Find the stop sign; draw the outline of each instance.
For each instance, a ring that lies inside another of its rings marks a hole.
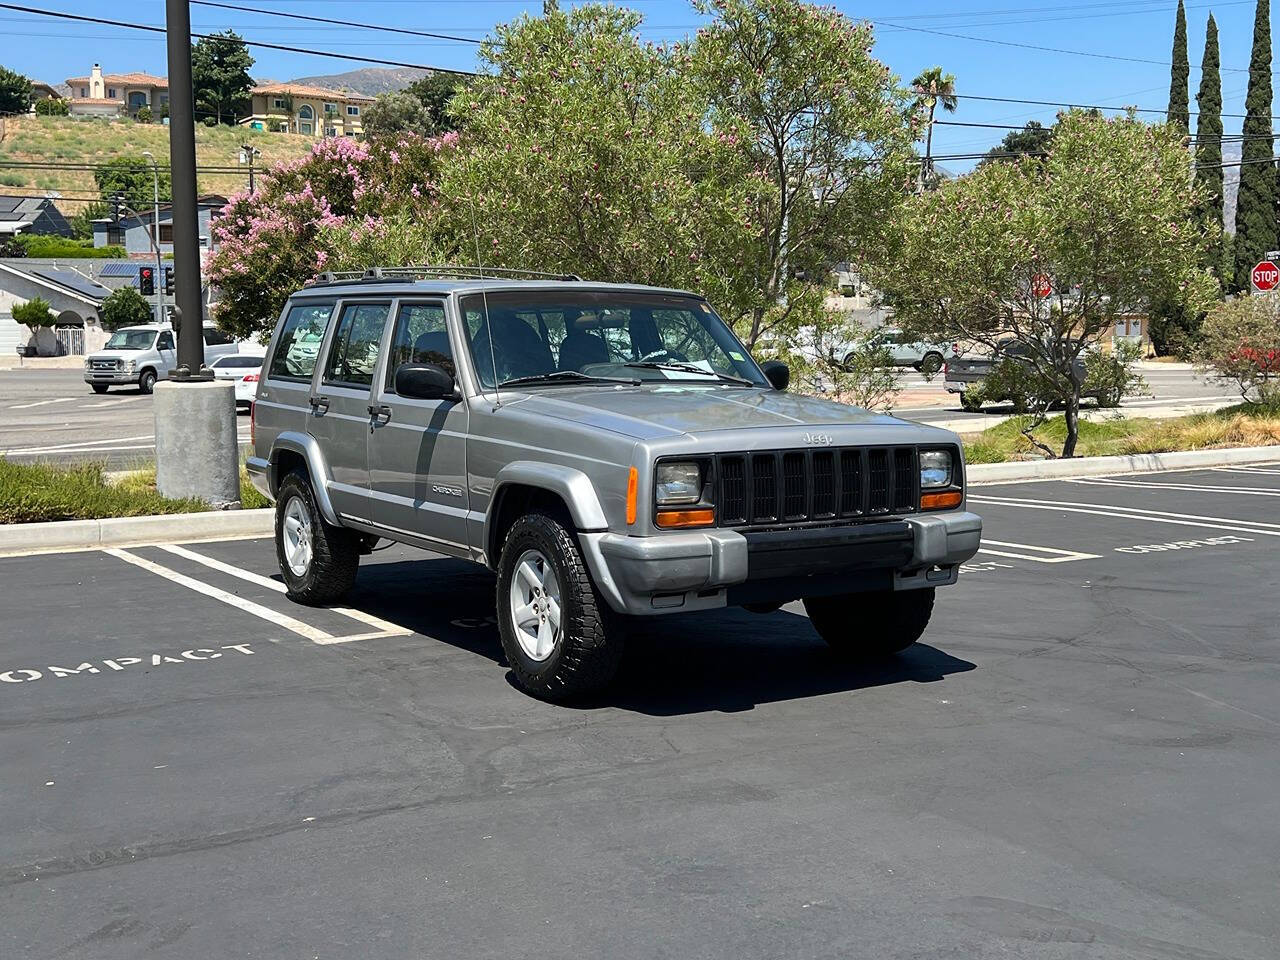
[[[1268,260],[1264,260],[1256,265],[1251,272],[1251,279],[1254,288],[1261,292],[1272,291],[1280,281],[1280,271],[1275,264]]]
[[[1049,277],[1043,274],[1038,274],[1033,277],[1032,282],[1031,289],[1034,295],[1038,297],[1046,297],[1050,295],[1052,291],[1052,286]]]

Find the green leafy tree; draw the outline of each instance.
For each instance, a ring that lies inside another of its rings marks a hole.
[[[430,130],[418,131],[425,135],[442,134],[459,129],[458,121],[450,112],[449,108],[452,100],[458,93],[467,89],[466,79],[455,74],[433,71],[408,86],[404,92],[418,99],[430,120],[431,126]]]
[[[1250,274],[1253,267],[1270,250],[1276,248],[1276,170],[1273,163],[1271,55],[1269,0],[1258,0],[1257,4],[1243,134],[1242,157],[1236,213],[1234,251],[1234,291],[1250,290]]]
[[[377,95],[373,103],[363,109],[362,124],[365,135],[371,138],[393,137],[407,131],[428,135],[434,131],[435,127],[432,117],[417,97],[405,91]]]
[[[1043,155],[1047,153],[1052,142],[1053,132],[1052,126],[1047,128],[1037,121],[1028,121],[1021,130],[1009,131],[997,146],[990,149],[979,164],[983,164],[1011,158],[1007,154]]]
[[[16,72],[0,66],[0,114],[10,114],[25,113],[30,109],[32,102],[32,84],[29,78]]]
[[[221,34],[216,34],[199,40],[193,45],[191,59],[192,79],[196,109],[212,116],[217,124],[234,123],[237,115],[243,116],[249,112],[250,100],[249,92],[254,84],[250,72],[254,61],[241,37],[229,29]]]
[[[1275,295],[1242,297],[1217,304],[1208,314],[1203,325],[1201,341],[1197,356],[1202,365],[1220,377],[1234,382],[1245,400],[1266,403],[1280,403],[1280,298]]]
[[[49,303],[40,297],[35,297],[22,304],[14,306],[11,313],[13,320],[17,323],[25,325],[33,330],[43,327],[49,327],[53,325],[56,319]]]
[[[722,174],[725,195],[744,198],[752,207],[742,240],[734,240],[716,265],[731,282],[733,321],[749,347],[764,339],[794,340],[800,325],[791,304],[803,302],[802,289],[825,280],[832,263],[860,259],[883,246],[884,231],[912,178],[913,149],[924,118],[888,68],[872,56],[873,39],[871,24],[852,22],[834,9],[785,0],[698,0],[697,9],[716,18],[699,32],[692,49],[692,69],[710,103],[712,129],[738,151],[745,178],[729,167]]]
[[[1176,124],[1184,133],[1189,132],[1189,72],[1186,19],[1183,0],[1178,0],[1172,50],[1171,84],[1167,119],[1170,124]]]
[[[55,97],[41,99],[35,102],[34,108],[37,115],[46,116],[65,116],[69,114],[69,105],[66,99]]]
[[[153,317],[153,308],[141,294],[131,285],[115,289],[106,299],[100,309],[101,323],[106,330],[113,331],[123,327],[148,323]]]
[[[921,339],[975,342],[993,350],[1010,339],[1019,342],[1026,366],[1040,379],[1039,395],[1064,403],[1066,435],[1062,455],[1073,456],[1078,439],[1080,397],[1084,385],[1077,361],[1086,350],[1099,344],[1118,318],[1144,312],[1153,298],[1175,289],[1195,308],[1213,299],[1217,285],[1202,264],[1212,236],[1187,226],[1197,199],[1182,133],[1173,126],[1148,126],[1132,118],[1103,118],[1074,112],[1061,117],[1048,158],[982,165],[969,175],[907,200],[901,217],[901,240],[885,249],[892,255],[873,262],[873,280],[893,299],[896,323]],[[1052,292],[1047,297],[1036,294],[1036,277],[1048,277]],[[1134,183],[1149,185],[1149,189],[1132,190]]]
[[[1201,64],[1202,76],[1196,99],[1198,114],[1196,134],[1196,181],[1205,200],[1199,212],[1207,221],[1223,226],[1223,201],[1222,134],[1222,96],[1218,31],[1214,16],[1210,14],[1207,21],[1205,46]]]
[[[94,177],[103,202],[110,205],[112,196],[118,193],[122,195],[124,205],[133,211],[144,212],[153,209],[154,185],[153,166],[146,156],[125,156],[111,159],[94,172]],[[162,168],[159,173],[159,198],[162,203],[170,201],[172,191],[170,175]]]
[[[927,112],[926,147],[924,160],[920,167],[918,179],[918,189],[923,189],[933,178],[931,143],[936,109],[940,104],[946,113],[953,113],[957,109],[958,101],[955,95],[955,76],[944,72],[940,66],[934,66],[923,71],[912,82],[912,88],[916,96],[918,106]]]

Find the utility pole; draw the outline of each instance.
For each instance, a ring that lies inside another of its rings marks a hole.
[[[159,195],[158,186],[159,182],[158,163],[151,151],[142,151],[142,155],[150,158],[153,168],[153,216],[152,235],[154,251],[156,256],[156,323],[163,325],[166,319],[164,311],[164,288],[161,278],[163,274],[163,267],[159,236]]]
[[[172,186],[171,216],[175,274],[175,326],[177,333],[177,360],[169,381],[157,385],[154,404],[158,491],[164,496],[198,498],[216,506],[239,506],[238,453],[234,385],[230,380],[217,381],[204,365],[203,319],[197,199],[193,88],[192,84],[190,10],[188,0],[166,0],[167,42],[170,95],[170,162]]]
[[[255,158],[260,152],[250,144],[243,144],[240,148],[240,163],[248,165],[248,188],[251,195],[255,192],[254,163]]]

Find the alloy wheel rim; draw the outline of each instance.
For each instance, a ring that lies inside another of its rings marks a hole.
[[[304,576],[308,571],[313,557],[313,544],[310,518],[301,498],[294,496],[286,505],[282,527],[282,535],[285,558],[290,571],[296,576]]]
[[[561,589],[554,567],[542,552],[530,548],[520,555],[515,565],[509,592],[509,600],[512,626],[521,649],[532,661],[541,662],[549,658],[557,647],[562,631]]]

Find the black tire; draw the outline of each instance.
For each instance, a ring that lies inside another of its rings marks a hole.
[[[155,371],[150,369],[145,369],[141,374],[139,378],[139,388],[143,394],[152,394],[157,380],[157,375]]]
[[[969,391],[961,392],[960,398],[962,409],[968,412],[978,412],[981,408],[981,401],[976,395]]]
[[[917,369],[927,376],[931,376],[937,373],[942,368],[944,361],[942,354],[935,351],[926,354],[923,358]]]
[[[903,591],[892,591],[806,598],[803,602],[811,623],[819,634],[836,653],[851,659],[876,659],[896,654],[915,643],[928,626],[936,594],[933,587]]]
[[[94,383],[90,385],[93,392],[100,395],[106,393],[108,389],[108,385],[106,384]]]
[[[532,513],[518,518],[507,533],[498,562],[496,600],[501,645],[519,687],[533,696],[555,702],[571,700],[606,687],[617,673],[624,646],[619,621],[596,589],[575,537],[559,519],[544,513]],[[518,641],[509,598],[518,560],[530,550],[537,550],[553,568],[560,586],[561,631],[549,656],[540,661],[529,656]]]
[[[358,570],[360,539],[354,532],[325,523],[316,504],[310,482],[304,474],[293,471],[282,481],[277,497],[275,523],[275,543],[278,562],[290,598],[303,604],[320,605],[336,601],[348,592],[354,584]],[[305,571],[299,574],[291,568],[285,553],[284,524],[286,514],[292,501],[298,501],[309,520],[311,543],[311,560]]]

